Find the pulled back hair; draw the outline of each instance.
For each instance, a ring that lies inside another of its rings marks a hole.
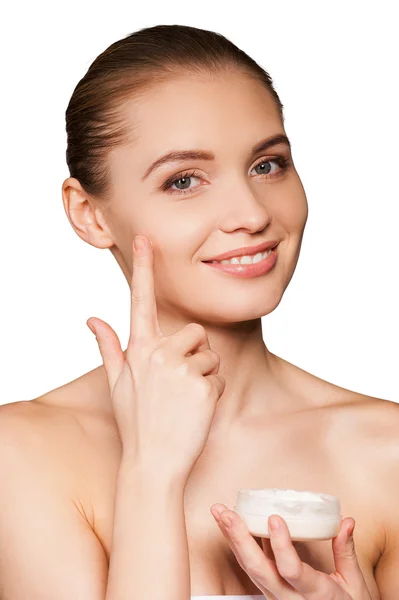
[[[94,60],[84,76],[75,87],[65,113],[67,138],[66,160],[70,175],[78,180],[85,191],[90,195],[105,199],[110,195],[110,177],[107,156],[111,148],[133,140],[128,134],[134,133],[134,127],[128,130],[126,120],[121,109],[124,102],[138,100],[153,86],[190,74],[203,74],[218,75],[228,72],[237,72],[260,82],[269,92],[278,109],[281,119],[284,124],[283,106],[274,88],[271,76],[243,51],[222,35],[215,32],[184,25],[158,25],[152,27],[140,29],[113,43]]]

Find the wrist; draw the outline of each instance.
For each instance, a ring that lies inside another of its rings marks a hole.
[[[118,479],[126,483],[130,482],[139,489],[163,493],[183,493],[186,485],[186,478],[177,473],[172,474],[161,467],[155,467],[151,465],[141,463],[136,460],[131,460],[126,457],[122,457],[118,473]]]

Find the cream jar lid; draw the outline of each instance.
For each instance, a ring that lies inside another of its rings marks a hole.
[[[237,512],[241,512],[258,516],[267,517],[271,514],[277,514],[283,518],[296,519],[309,518],[319,520],[334,519],[340,516],[341,510],[340,501],[336,496],[308,491],[289,489],[267,488],[261,489],[243,489],[239,490],[236,503],[233,509],[237,509]]]

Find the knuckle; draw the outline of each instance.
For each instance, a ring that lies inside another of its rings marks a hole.
[[[145,298],[145,296],[144,295],[139,293],[135,290],[133,290],[131,296],[131,300],[132,304],[141,304],[144,302]]]
[[[220,364],[220,357],[218,353],[212,350],[210,350],[211,355],[214,360],[217,364]]]
[[[160,346],[158,346],[158,347],[154,349],[150,355],[150,362],[157,365],[164,365],[166,362],[166,357],[165,348]]]
[[[208,395],[212,401],[215,401],[219,396],[219,392],[217,386],[211,383],[208,391]]]
[[[211,384],[209,381],[208,393],[207,395],[211,402],[213,403],[219,398],[219,394],[217,386],[215,386],[213,382]]]
[[[265,566],[263,560],[261,560],[253,559],[250,564],[246,566],[246,570],[248,574],[256,579],[261,579],[264,574]]]
[[[130,346],[141,349],[147,345],[147,340],[145,337],[137,335],[133,335],[131,334],[129,338],[129,346]]]
[[[184,377],[185,375],[186,377],[189,372],[189,364],[186,362],[182,362],[184,363],[179,364],[176,369],[177,374]]]
[[[343,550],[339,552],[336,552],[336,555],[340,557],[338,558],[345,559],[349,560],[348,559],[352,560],[356,558],[356,554],[353,548],[348,550]]]
[[[192,322],[194,323],[189,323],[187,326],[194,330],[194,331],[198,333],[198,335],[205,336],[206,334],[206,333],[205,329],[201,324],[197,323]]]
[[[198,378],[197,383],[200,392],[206,397],[208,397],[213,390],[213,387],[211,383],[208,379],[202,376]]]
[[[170,338],[167,336],[163,337],[160,337],[157,341],[157,346],[161,348],[164,348],[169,346],[170,342]]]
[[[286,565],[279,567],[279,571],[282,577],[289,580],[294,581],[298,581],[300,578],[302,574],[302,567],[301,563],[297,564],[291,565]]]
[[[150,349],[148,345],[148,341],[146,338],[139,336],[133,336],[135,337],[130,336],[128,343],[128,349],[127,347],[128,356],[132,357],[132,361],[136,362],[147,356]]]

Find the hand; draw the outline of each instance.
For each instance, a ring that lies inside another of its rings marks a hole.
[[[122,460],[124,464],[148,468],[164,476],[186,481],[196,460],[202,452],[207,439],[217,403],[225,388],[225,380],[218,375],[219,355],[211,350],[205,329],[201,324],[190,323],[170,336],[163,336],[158,323],[154,286],[152,246],[146,237],[142,236],[147,243],[142,250],[133,250],[133,271],[131,289],[131,313],[130,336],[125,358],[117,334],[108,324],[100,319],[91,317],[86,323],[96,336],[108,380],[113,409],[123,447]]]
[[[211,506],[211,511],[237,559],[238,563],[268,600],[372,600],[358,563],[354,547],[353,532],[355,521],[349,517],[342,520],[339,533],[332,540],[332,548],[336,570],[329,575],[314,569],[309,565],[301,561],[292,543],[287,525],[283,518],[277,517],[279,524],[278,530],[272,531],[271,516],[268,521],[271,538],[261,538],[263,551],[249,532],[247,526],[236,512],[228,509],[225,505],[219,503]],[[231,519],[231,526],[225,526],[222,521],[225,516]]]

